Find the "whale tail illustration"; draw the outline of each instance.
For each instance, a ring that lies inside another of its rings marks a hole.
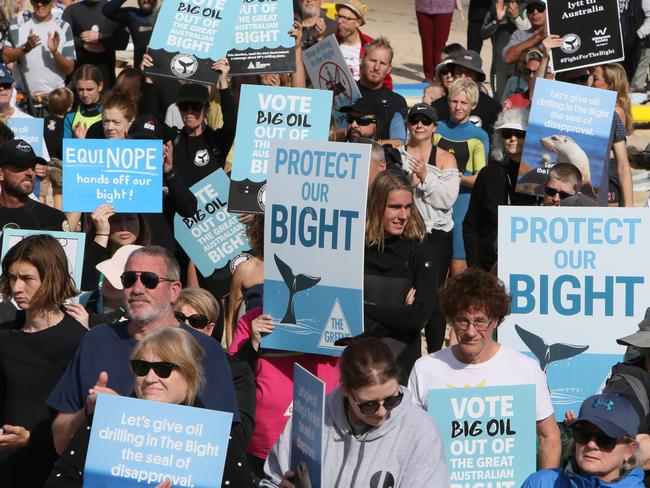
[[[576,345],[556,343],[549,346],[543,338],[532,333],[515,324],[515,329],[518,335],[528,348],[537,358],[540,364],[541,369],[545,371],[548,365],[552,362],[577,356],[588,349],[589,345]]]
[[[295,294],[308,289],[320,282],[321,278],[310,276],[303,274],[294,275],[293,270],[274,253],[274,259],[278,269],[289,291],[289,299],[286,312],[281,322],[288,324],[296,324],[294,302]]]

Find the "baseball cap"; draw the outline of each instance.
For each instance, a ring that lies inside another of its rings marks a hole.
[[[527,131],[527,123],[523,121],[509,121],[503,123],[499,125],[495,124],[494,128],[495,132],[497,130],[512,129],[512,130]]]
[[[573,426],[581,422],[588,422],[596,426],[608,436],[612,438],[620,438],[624,436],[628,436],[633,438],[638,434],[639,422],[639,416],[630,403],[620,395],[610,393],[608,394],[600,394],[591,396],[584,400],[580,409],[579,415]]]
[[[617,343],[622,345],[631,346],[642,348],[650,348],[650,307],[646,309],[645,317],[638,325],[639,330],[633,334],[617,339]]]
[[[424,103],[417,103],[408,111],[407,119],[414,115],[422,115],[426,117],[435,123],[438,120],[436,111],[431,105]]]
[[[122,290],[123,288],[120,277],[124,271],[126,263],[131,253],[142,246],[138,245],[126,245],[121,247],[114,253],[112,257],[97,264],[96,269],[104,275],[104,276],[115,289]]]
[[[151,115],[144,115],[135,119],[131,125],[128,132],[128,137],[131,139],[138,139],[161,140],[167,141],[173,139],[175,134],[174,130],[159,122],[156,118]]]
[[[180,88],[179,92],[176,98],[176,103],[191,102],[195,102],[203,104],[207,104],[209,101],[209,96],[208,89],[205,85],[189,83],[184,85]]]
[[[546,8],[546,0],[529,0],[527,4],[526,5],[527,8],[532,6],[535,5],[541,6],[545,8]]]
[[[14,79],[10,71],[5,64],[0,64],[0,84],[13,84],[15,80]]]
[[[339,110],[340,112],[345,113],[354,112],[366,115],[375,114],[377,113],[377,106],[373,105],[367,98],[361,98],[354,103],[350,105],[342,107]]]
[[[361,22],[361,26],[365,24],[365,15],[367,8],[358,0],[348,0],[348,1],[335,4],[335,8],[337,12],[342,7],[346,8],[352,11],[355,15]]]
[[[525,58],[526,63],[527,63],[531,60],[537,60],[542,61],[540,60],[544,57],[543,56],[542,52],[538,49],[532,48],[534,49],[531,49],[526,53]]]
[[[36,156],[32,148],[32,146],[22,139],[14,139],[4,143],[0,148],[0,166],[10,165],[17,168],[25,169],[36,166],[34,164],[47,164],[43,158]]]
[[[462,66],[478,74],[478,81],[481,82],[485,81],[486,76],[482,69],[482,60],[480,56],[476,51],[470,50],[464,50],[459,54],[450,58],[449,63],[459,66]]]

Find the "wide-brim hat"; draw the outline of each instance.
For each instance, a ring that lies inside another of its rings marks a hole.
[[[348,1],[336,3],[335,6],[336,11],[343,7],[348,9],[352,11],[363,26],[365,23],[366,6],[362,4],[359,0],[348,0]]]
[[[121,247],[114,253],[112,257],[97,264],[96,268],[113,287],[118,290],[122,290],[123,288],[120,278],[124,271],[126,263],[131,253],[142,246],[138,245],[126,245]]]
[[[638,331],[630,335],[617,339],[617,343],[622,345],[638,347],[639,348],[650,348],[650,306],[646,311],[644,319],[638,324]]]
[[[450,58],[450,63],[458,66],[462,66],[478,74],[478,81],[481,82],[485,81],[486,76],[482,69],[482,60],[480,56],[476,51],[470,50],[465,50],[457,55]]]

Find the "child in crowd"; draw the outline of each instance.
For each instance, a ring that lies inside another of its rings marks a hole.
[[[48,94],[48,103],[50,114],[44,121],[44,138],[50,157],[50,164],[46,175],[41,182],[40,197],[41,203],[46,203],[46,197],[51,184],[53,196],[53,206],[58,209],[62,209],[62,144],[64,128],[64,116],[71,110],[74,99],[74,94],[67,88],[57,88]]]

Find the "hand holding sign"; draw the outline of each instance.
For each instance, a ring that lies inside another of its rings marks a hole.
[[[97,393],[104,393],[119,396],[117,392],[107,387],[108,381],[108,372],[102,371],[99,376],[95,386],[88,391],[88,396],[86,402],[86,415],[88,416],[94,412],[96,404],[97,398]]]
[[[230,66],[228,61],[226,58],[222,58],[212,64],[212,70],[220,72],[218,83],[218,89],[228,89],[228,77],[230,70]]]
[[[556,48],[560,48],[563,43],[563,39],[558,35],[551,34],[545,38],[542,44],[546,55],[549,56],[551,55],[551,49]]]

